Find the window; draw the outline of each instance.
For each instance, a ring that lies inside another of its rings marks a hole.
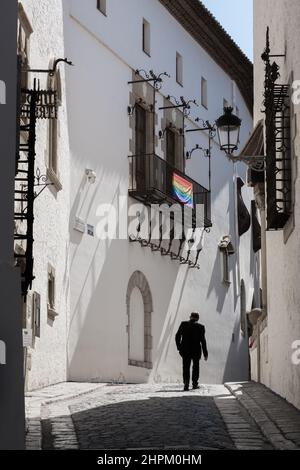
[[[145,156],[147,152],[147,136],[146,132],[147,128],[147,111],[141,106],[137,104],[136,107],[136,112],[135,135],[135,143],[136,165],[136,184],[138,189],[141,190],[145,188],[146,182],[146,167]]]
[[[181,55],[177,52],[176,55],[176,80],[178,84],[183,85],[183,59]]]
[[[50,265],[48,265],[48,315],[53,321],[57,315],[57,314],[55,310],[56,305],[55,304],[55,272],[54,268]]]
[[[50,268],[48,272],[48,307],[53,310],[54,310],[55,306],[55,273],[53,269],[54,268]]]
[[[59,131],[59,109],[61,105],[62,99],[61,84],[61,80],[59,71],[56,71],[55,75],[49,78],[49,82],[48,85],[49,89],[55,90],[57,92],[57,96],[58,114],[57,119],[54,118],[49,120],[49,147],[48,168],[48,172],[47,170],[48,177],[58,191],[62,189],[61,185],[58,178],[58,153]],[[50,68],[52,65],[50,63]]]
[[[146,153],[146,146],[147,142],[146,137],[147,113],[145,109],[140,105],[136,104],[136,131],[135,135],[136,139],[135,144],[135,154],[138,155],[145,155]]]
[[[147,280],[143,273],[139,271],[135,271],[130,278],[127,289],[126,302],[128,321],[127,331],[128,333],[128,364],[132,366],[152,369],[152,360],[151,355],[153,346],[152,345],[152,317],[153,307],[151,290]]]
[[[57,174],[57,151],[58,129],[58,124],[57,119],[51,119],[49,122],[49,167],[53,172],[53,173]]]
[[[208,109],[208,94],[207,81],[206,79],[202,77],[201,80],[201,103],[204,108]]]
[[[176,148],[176,136],[174,131],[169,128],[167,128],[166,133],[166,160],[170,165],[175,166]]]
[[[18,21],[18,29],[17,46],[17,50],[21,72],[20,82],[21,88],[28,89],[28,72],[25,71],[29,68],[30,40],[30,36],[33,31],[29,21],[23,8],[19,2]]]
[[[168,164],[176,168],[181,171],[184,171],[183,145],[184,141],[184,137],[180,132],[174,125],[170,124],[166,129],[165,140],[165,158]]]
[[[149,56],[150,56],[151,48],[150,44],[151,40],[150,23],[144,19],[143,20],[143,31],[142,29],[143,51]]]
[[[33,296],[33,312],[32,325],[33,333],[35,337],[40,337],[40,294],[34,291]]]
[[[107,13],[105,12],[107,11],[106,8],[106,0],[97,0],[97,8],[102,14],[106,16]]]

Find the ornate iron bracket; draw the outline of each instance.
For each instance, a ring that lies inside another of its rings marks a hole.
[[[48,176],[45,174],[41,174],[41,172],[39,168],[36,169],[35,182],[35,187],[42,187],[42,189],[37,193],[35,193],[35,200],[48,186],[52,186],[54,184],[50,182],[49,183]]]
[[[197,254],[195,262],[190,261],[191,250],[189,250],[186,257],[182,257],[182,251],[183,245],[186,240],[183,232],[183,237],[180,241],[179,248],[177,253],[172,252],[171,250],[174,239],[174,230],[171,231],[169,245],[167,249],[162,247],[163,235],[163,227],[160,227],[160,237],[158,243],[154,243],[151,239],[152,235],[150,226],[150,230],[148,239],[140,238],[141,229],[141,225],[140,214],[137,214],[139,220],[138,222],[136,235],[130,234],[129,237],[129,242],[134,243],[138,242],[143,248],[150,247],[152,252],[160,252],[162,256],[170,256],[172,260],[179,260],[181,264],[188,264],[190,268],[195,268],[199,269],[198,260],[200,253],[202,249],[197,250]],[[194,239],[192,238],[187,242],[190,244],[194,243]]]
[[[198,123],[202,123],[201,124],[202,127],[199,127],[195,129],[187,129],[186,132],[187,133],[205,131],[209,132],[208,133],[209,139],[209,145],[207,150],[203,148],[197,144],[196,145],[192,150],[186,153],[186,158],[189,159],[191,158],[194,152],[199,150],[203,152],[204,157],[208,158],[209,160],[209,191],[211,191],[211,151],[212,141],[216,134],[216,127],[214,123],[213,125],[207,120],[205,121],[201,118],[198,117],[194,120]]]
[[[197,100],[189,100],[187,101],[182,95],[178,101],[177,98],[173,96],[169,95],[168,94],[167,99],[167,100],[172,101],[172,99],[175,103],[175,104],[168,106],[164,106],[159,108],[159,110],[172,109],[178,109],[182,108],[184,116],[187,117],[189,116],[191,108],[192,103],[193,104],[198,107],[200,107],[199,106],[196,101]]]
[[[182,136],[184,135],[184,131],[183,128],[178,129],[171,123],[164,129],[159,131],[159,139],[162,140],[164,139],[165,135],[168,130],[174,130],[178,132],[180,136]]]
[[[49,182],[48,183],[48,179],[47,175],[41,174],[41,172],[39,168],[38,169],[37,167],[36,172],[34,179],[34,187],[42,187],[42,188],[38,193],[34,191],[34,200],[49,186],[53,186],[53,183]],[[22,200],[25,201],[27,200],[27,194],[24,194]],[[23,186],[23,190],[25,193],[28,189],[28,186]],[[25,207],[22,211],[22,213],[26,213],[27,207]]]
[[[52,77],[53,75],[54,77],[58,64],[63,62],[70,66],[74,66],[74,64],[66,58],[60,58],[56,60],[55,59],[52,69],[29,69],[25,70],[25,72],[30,73],[45,73]]]
[[[209,158],[210,158],[210,148],[206,149],[200,146],[198,145],[200,144],[196,144],[196,145],[191,151],[187,151],[186,154],[186,159],[191,159],[193,153],[198,150],[202,152],[204,157]]]
[[[128,84],[145,83],[153,83],[154,88],[158,91],[161,89],[163,82],[163,78],[164,76],[170,78],[170,75],[166,72],[161,73],[157,75],[151,69],[148,73],[143,69],[138,69],[135,71],[135,75],[145,77],[140,79],[129,81],[128,80]]]
[[[195,122],[199,123],[200,122],[202,126],[203,127],[198,127],[194,129],[187,129],[186,131],[187,133],[203,131],[207,131],[209,132],[209,136],[212,140],[215,137],[216,133],[216,128],[215,124],[212,125],[209,121],[205,121],[202,119],[198,117],[195,120]]]
[[[153,113],[154,111],[154,105],[152,104],[149,105],[149,104],[145,102],[142,98],[139,98],[135,103],[133,106],[128,106],[127,109],[128,115],[131,116],[133,115],[137,105],[141,105],[142,104],[145,109],[150,113]]]
[[[267,27],[266,38],[266,47],[264,51],[261,56],[262,60],[267,63],[271,63],[269,59],[274,57],[278,58],[279,57],[286,57],[286,54],[270,54],[271,50],[270,47],[269,30],[269,26]]]

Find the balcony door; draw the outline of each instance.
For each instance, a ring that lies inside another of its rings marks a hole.
[[[167,128],[166,133],[166,160],[168,164],[174,168],[178,169],[179,171],[184,172],[183,146],[184,143],[183,136],[177,132],[176,132],[170,128]]]
[[[146,163],[147,139],[147,113],[145,109],[141,106],[137,104],[136,107],[136,113],[135,136],[136,174],[136,181],[137,189],[140,190],[146,189]]]
[[[165,185],[165,189],[166,193],[170,196],[172,195],[172,189],[173,171],[175,166],[176,158],[176,135],[171,129],[167,128],[166,133],[166,160],[167,164],[166,169],[166,173],[164,176]]]
[[[166,134],[166,160],[168,164],[174,167],[176,166],[176,138],[175,134],[171,129],[167,129]]]

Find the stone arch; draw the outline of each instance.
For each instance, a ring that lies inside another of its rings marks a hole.
[[[126,298],[126,302],[128,321],[128,364],[133,366],[151,369],[152,367],[152,319],[153,305],[152,296],[149,284],[144,274],[140,271],[135,271],[130,278],[128,284]],[[140,361],[132,360],[130,357],[130,300],[132,292],[134,288],[138,288],[142,296],[144,308],[144,360]]]

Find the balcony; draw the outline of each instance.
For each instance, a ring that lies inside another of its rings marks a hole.
[[[182,207],[187,206],[192,210],[193,220],[193,226],[199,225],[201,221],[202,227],[207,228],[212,227],[211,218],[211,194],[208,190],[179,170],[166,162],[166,161],[154,154],[147,154],[145,155],[139,155],[129,156],[130,169],[129,188],[129,195],[141,202],[147,205],[156,204],[168,204],[169,206],[180,203]],[[200,221],[196,220],[196,209],[197,205],[202,205],[204,212]]]

